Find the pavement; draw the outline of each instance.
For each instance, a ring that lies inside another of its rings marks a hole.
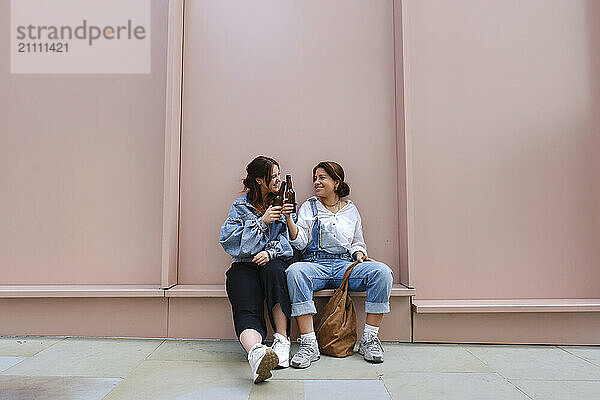
[[[253,385],[245,353],[238,342],[199,340],[10,336],[0,336],[0,400],[104,399],[108,400],[163,399],[189,400],[194,399],[393,399],[557,399],[600,400],[600,346],[482,345],[395,343],[384,343],[386,361],[381,364],[368,364],[357,353],[342,360],[324,356],[306,370],[286,369],[273,371],[273,377],[261,384]]]

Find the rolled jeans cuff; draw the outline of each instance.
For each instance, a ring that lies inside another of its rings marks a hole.
[[[291,304],[291,316],[294,317],[302,315],[311,314],[316,314],[316,310],[314,302],[311,299],[310,301],[306,301],[302,302],[294,303]]]
[[[365,302],[365,313],[380,314],[389,313],[390,311],[390,307],[389,302],[383,303],[381,303]],[[292,310],[292,314],[293,316],[293,312]]]

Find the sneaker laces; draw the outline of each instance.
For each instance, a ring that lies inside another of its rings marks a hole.
[[[272,348],[274,349],[279,346],[285,346],[285,342],[277,336],[274,336],[274,339],[272,344]]]
[[[300,345],[300,346],[294,357],[298,356],[299,357],[310,357],[313,352],[312,350],[312,346],[309,345],[314,341],[310,339],[302,340],[302,338],[298,338],[297,341]]]
[[[383,347],[378,337],[374,335],[369,335],[364,342],[363,347],[368,348],[371,353],[376,353],[378,352],[383,353],[384,351]]]

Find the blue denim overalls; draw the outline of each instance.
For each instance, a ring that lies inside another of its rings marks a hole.
[[[312,238],[302,255],[302,261],[292,264],[286,271],[292,311],[290,315],[295,316],[317,313],[313,300],[313,292],[326,288],[337,288],[341,283],[343,275],[347,268],[353,261],[350,251],[342,246],[333,233],[327,230],[319,221],[317,215],[316,199],[309,199],[313,215],[315,219],[311,232]],[[375,261],[364,261],[356,266],[350,275],[349,286],[349,291],[366,291],[365,312],[370,313],[390,313],[389,299],[393,282],[392,270],[385,264]]]
[[[302,260],[312,262],[322,259],[340,259],[352,262],[353,260],[351,255],[347,249],[341,245],[339,241],[332,232],[328,231],[321,223],[317,217],[318,213],[316,205],[316,199],[312,198],[309,201],[313,215],[315,219],[311,232],[312,239],[302,254]]]

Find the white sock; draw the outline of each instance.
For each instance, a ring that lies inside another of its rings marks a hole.
[[[281,338],[280,339],[288,342],[290,341],[289,338],[276,332],[274,334],[274,338],[276,334],[277,335]]]
[[[372,326],[368,324],[365,323],[365,327],[364,329],[363,336],[369,335],[376,336],[377,336],[379,329],[379,327]]]
[[[306,334],[301,334],[301,340],[306,341],[304,340],[316,341],[316,335],[314,331]]]

